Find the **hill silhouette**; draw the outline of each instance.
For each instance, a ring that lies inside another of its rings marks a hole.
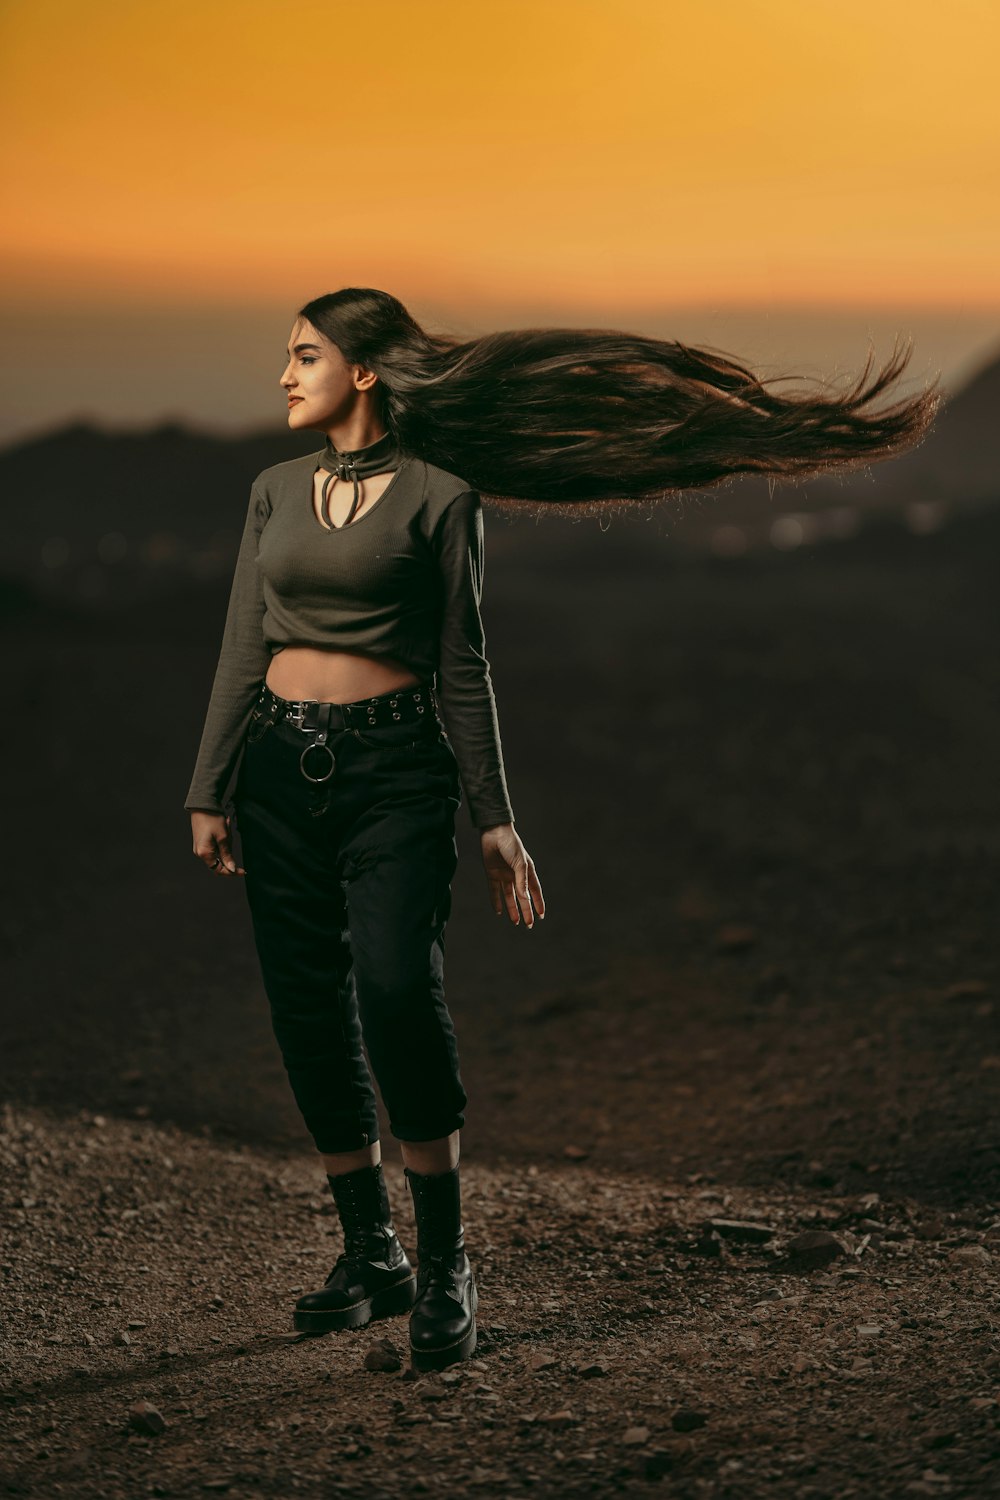
[[[87,423],[76,422],[0,451],[0,490],[4,497],[6,542],[0,605],[6,614],[60,604],[100,613],[203,586],[217,591],[232,573],[251,481],[265,466],[320,449],[322,435],[267,428],[237,438],[217,436],[172,421],[141,431],[115,432]],[[1000,423],[1000,357],[985,366],[946,402],[931,434],[919,448],[885,463],[844,476],[771,486],[754,475],[692,493],[653,509],[625,510],[603,530],[591,524],[579,529],[592,543],[598,567],[608,558],[607,532],[636,557],[656,535],[662,538],[664,559],[677,550],[731,552],[843,540],[866,528],[872,519],[891,515],[912,529],[936,529],[957,514],[1000,499]],[[537,507],[525,504],[523,518],[489,520],[489,556],[538,546]],[[564,541],[567,515],[542,513],[541,527],[558,526]],[[797,526],[774,529],[776,519],[797,516]],[[659,522],[652,532],[644,523],[653,514]]]

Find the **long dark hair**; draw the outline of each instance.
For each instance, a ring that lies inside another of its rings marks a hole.
[[[913,350],[898,348],[869,385],[871,350],[860,378],[847,390],[782,396],[770,388],[791,375],[764,379],[720,351],[613,330],[548,327],[503,331],[469,339],[425,332],[396,298],[378,289],[349,287],[310,300],[298,313],[335,344],[347,360],[377,372],[383,422],[404,449],[452,472],[495,502],[525,501],[603,509],[606,503],[659,500],[672,492],[701,488],[750,472],[793,481],[823,473],[860,468],[912,448],[925,437],[942,401],[936,385],[873,412],[871,404],[899,378]]]

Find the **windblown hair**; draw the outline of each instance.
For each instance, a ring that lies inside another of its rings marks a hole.
[[[794,481],[824,473],[856,469],[891,457],[923,441],[942,403],[936,385],[873,411],[872,404],[897,381],[913,353],[897,349],[869,385],[871,350],[860,378],[847,390],[782,396],[769,388],[794,376],[763,379],[729,356],[712,349],[607,329],[527,328],[466,339],[425,332],[396,298],[377,289],[348,287],[309,301],[298,313],[335,344],[346,360],[376,371],[381,398],[380,418],[404,449],[458,475],[489,499],[603,509],[604,503],[653,502],[679,491],[703,488],[747,473]]]

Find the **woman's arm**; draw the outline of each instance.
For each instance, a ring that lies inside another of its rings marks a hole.
[[[472,490],[463,492],[448,504],[432,536],[441,586],[440,653],[435,692],[456,757],[472,822],[479,829],[514,823],[506,782],[497,713],[480,610],[484,569],[484,525],[480,494]]]
[[[261,635],[264,604],[257,560],[260,534],[270,514],[270,503],[254,483],[233,579],[221,648],[192,781],[184,804],[185,810],[223,813],[231,790],[253,706],[271,657]]]

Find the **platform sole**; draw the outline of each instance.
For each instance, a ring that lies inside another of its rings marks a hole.
[[[477,1329],[474,1323],[468,1333],[459,1341],[452,1345],[433,1350],[427,1349],[417,1349],[410,1345],[411,1361],[414,1368],[422,1370],[437,1370],[468,1358],[475,1351],[477,1340]]]
[[[411,1364],[415,1369],[426,1370],[440,1369],[470,1357],[477,1345],[477,1333],[476,1314],[478,1306],[478,1291],[473,1283],[472,1309],[473,1313],[472,1326],[462,1338],[451,1344],[431,1349],[427,1348],[418,1348],[410,1343]]]
[[[416,1294],[416,1274],[403,1281],[382,1289],[348,1307],[323,1310],[296,1309],[294,1313],[294,1328],[299,1331],[320,1333],[340,1329],[361,1327],[375,1319],[401,1314],[412,1308]]]

